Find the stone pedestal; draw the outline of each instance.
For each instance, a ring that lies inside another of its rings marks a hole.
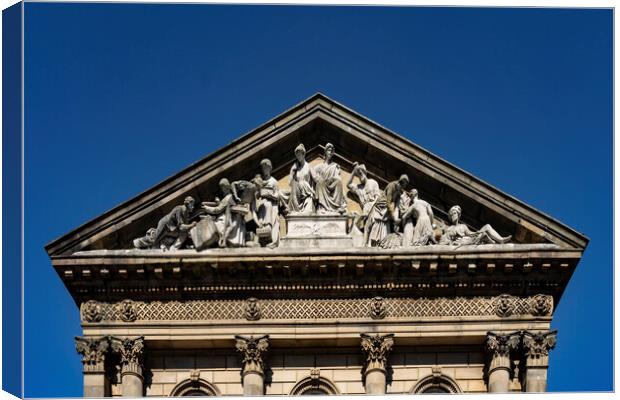
[[[349,248],[353,246],[353,238],[347,234],[348,217],[346,215],[334,214],[300,215],[298,214],[291,214],[286,217],[287,235],[280,240],[280,247],[291,248]]]

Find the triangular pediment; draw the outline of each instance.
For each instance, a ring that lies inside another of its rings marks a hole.
[[[80,251],[98,250],[131,249],[133,239],[144,234],[149,227],[157,226],[157,222],[188,195],[200,201],[211,201],[218,193],[218,183],[222,177],[231,181],[252,179],[259,171],[259,161],[268,157],[274,166],[273,175],[282,185],[286,185],[288,173],[295,160],[293,149],[302,142],[307,150],[307,158],[311,163],[319,161],[326,143],[332,143],[336,150],[335,161],[341,166],[343,183],[347,180],[355,162],[365,164],[369,176],[377,181],[382,189],[403,174],[407,174],[411,180],[411,187],[418,189],[420,197],[432,205],[437,220],[447,222],[447,210],[456,203],[462,207],[462,221],[474,230],[490,223],[501,235],[512,235],[512,243],[523,244],[542,243],[553,244],[563,248],[584,249],[588,242],[587,238],[569,227],[504,193],[425,150],[410,141],[345,107],[321,94],[317,94],[150,189],[48,244],[46,248],[50,256],[68,255]],[[349,209],[354,211],[358,205],[348,196]]]

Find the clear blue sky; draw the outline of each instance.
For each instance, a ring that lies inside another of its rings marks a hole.
[[[55,273],[43,245],[155,184],[314,93],[320,91],[406,137],[456,165],[587,235],[592,240],[556,311],[553,327],[559,330],[558,345],[552,353],[548,384],[551,391],[612,390],[612,289],[612,12],[608,10],[534,9],[223,6],[186,5],[50,4],[26,3],[25,138],[26,203],[25,370],[26,396],[82,396],[81,368],[72,337],[80,334],[78,310]]]

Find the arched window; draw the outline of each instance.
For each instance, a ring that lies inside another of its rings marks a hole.
[[[419,380],[416,385],[412,388],[411,393],[415,394],[422,393],[461,393],[462,391],[456,382],[450,377],[439,372],[434,371],[432,375],[429,375]]]
[[[325,378],[314,376],[308,376],[297,383],[293,388],[290,393],[290,395],[335,395],[339,394],[339,393],[336,387],[332,382]]]
[[[219,396],[220,394],[216,387],[210,383],[202,379],[188,379],[181,382],[174,387],[169,396],[179,397],[192,396]]]

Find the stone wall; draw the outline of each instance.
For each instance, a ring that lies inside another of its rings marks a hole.
[[[322,380],[329,381],[340,394],[365,394],[365,389],[362,380],[363,355],[358,348],[327,348],[318,350],[309,348],[277,348],[269,351],[266,361],[267,370],[265,375],[267,395],[289,395],[298,383],[314,374],[318,374]],[[420,381],[437,374],[445,376],[453,380],[463,392],[486,392],[487,388],[483,378],[484,354],[479,346],[420,346],[413,348],[403,347],[394,349],[389,358],[387,389],[388,394],[410,393]],[[146,361],[146,392],[146,396],[169,396],[178,385],[191,379],[192,372],[215,387],[221,395],[243,395],[240,357],[232,350],[217,349],[207,351],[177,350],[173,352],[151,350]],[[112,395],[118,396],[122,395],[120,385],[112,385]],[[516,378],[511,385],[511,390],[521,390]]]

